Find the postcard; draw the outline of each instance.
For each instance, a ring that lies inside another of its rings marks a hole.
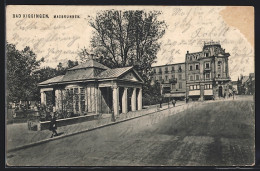
[[[108,6],[102,5],[6,5],[6,12],[6,161],[6,167],[21,166],[253,166],[255,162],[255,79],[254,6],[136,6],[127,5]]]

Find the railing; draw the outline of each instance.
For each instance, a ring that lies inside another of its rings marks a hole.
[[[173,79],[169,79],[169,83],[173,84],[177,83],[177,78],[171,78]]]

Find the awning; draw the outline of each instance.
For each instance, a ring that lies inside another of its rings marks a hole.
[[[170,93],[172,94],[168,93],[163,95],[165,96],[163,97],[185,97],[185,93]]]

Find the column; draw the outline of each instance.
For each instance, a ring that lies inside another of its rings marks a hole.
[[[99,89],[97,84],[95,87],[95,107],[96,111],[95,109],[97,115],[99,111],[99,103],[98,105],[99,99],[98,101],[99,97]]]
[[[60,106],[62,105],[61,102],[61,90],[57,89],[55,91],[55,106],[56,110],[63,108]]]
[[[41,104],[46,105],[46,95],[44,91],[41,91]]]
[[[136,88],[133,88],[133,90],[131,100],[131,109],[132,111],[136,111]]]
[[[112,86],[113,96],[113,106],[114,116],[120,115],[119,114],[119,87],[115,86],[113,88]]]
[[[87,93],[88,90],[86,85],[85,90],[85,111],[88,112],[88,91]]]
[[[92,112],[95,113],[96,109],[96,90],[95,85],[92,85],[91,90],[91,100]]]
[[[88,112],[92,112],[92,107],[91,102],[92,104],[91,99],[91,90],[89,86],[87,88],[87,106]]]
[[[141,110],[142,108],[142,88],[139,88],[138,99],[138,110]]]
[[[127,89],[129,88],[124,88],[124,90],[122,98],[122,113],[127,113],[128,112],[127,108],[128,110],[127,97]]]

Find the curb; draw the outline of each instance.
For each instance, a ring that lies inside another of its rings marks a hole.
[[[5,152],[12,152],[23,149],[31,147],[45,143],[59,139],[75,135],[86,132],[95,130],[100,128],[104,128],[105,127],[110,126],[127,121],[131,120],[145,116],[159,112],[171,109],[174,107],[169,107],[171,108],[162,109],[158,111],[153,112],[138,116],[130,118],[125,119],[123,120],[117,121],[110,123],[98,126],[94,128],[91,128],[76,132],[59,136],[58,137],[50,138],[42,140],[27,144],[10,149]],[[184,104],[180,105],[178,106],[184,106],[182,105]]]

